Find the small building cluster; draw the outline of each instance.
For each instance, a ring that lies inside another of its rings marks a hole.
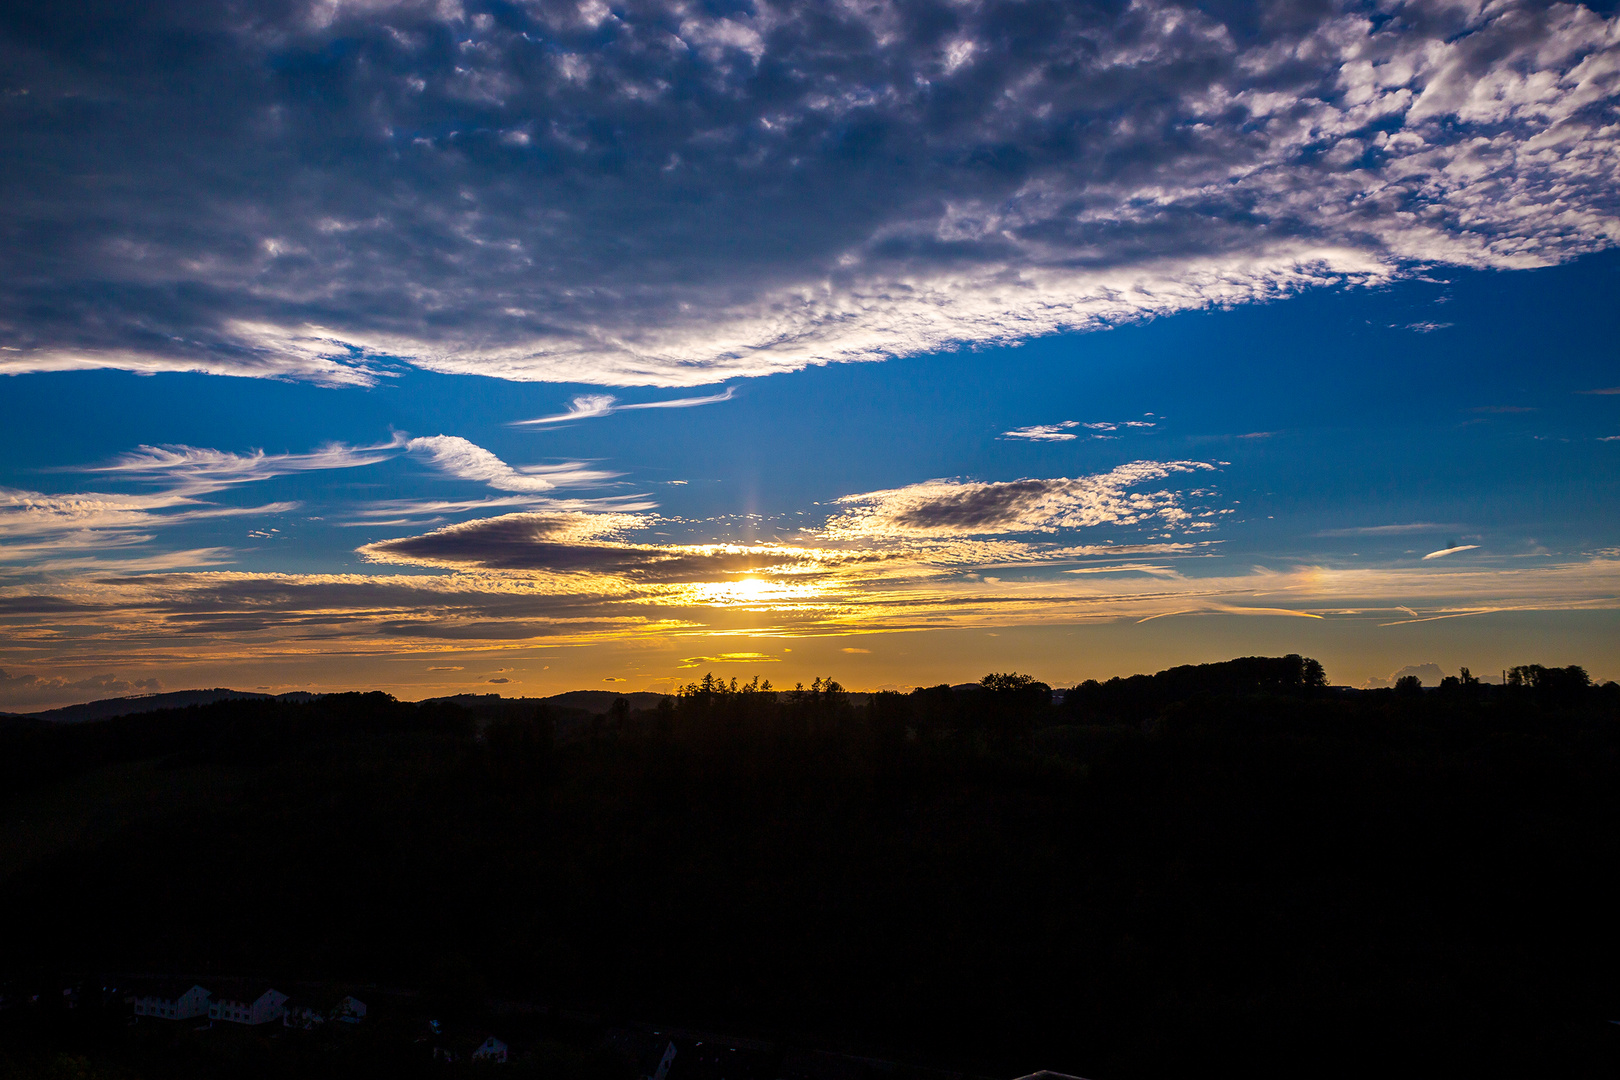
[[[366,1004],[355,997],[295,999],[266,984],[237,980],[222,980],[210,987],[187,981],[156,982],[142,987],[130,997],[134,1016],[171,1020],[205,1018],[210,1021],[256,1026],[280,1022],[286,1027],[309,1030],[328,1022],[357,1023],[367,1015]]]
[[[430,1020],[428,1025],[434,1060],[442,1063],[453,1064],[469,1062],[477,1064],[505,1064],[509,1061],[510,1048],[506,1042],[494,1035],[488,1035],[481,1041],[465,1032],[459,1033],[447,1033],[439,1022]]]

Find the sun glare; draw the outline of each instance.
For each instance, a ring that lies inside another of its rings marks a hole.
[[[694,586],[689,598],[692,602],[715,605],[754,605],[811,599],[821,591],[815,586],[800,582],[792,583],[769,581],[754,578],[746,578],[735,581],[703,583]]]

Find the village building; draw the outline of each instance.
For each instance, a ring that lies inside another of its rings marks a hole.
[[[141,989],[133,998],[133,1011],[136,1016],[180,1020],[209,1015],[211,994],[209,990],[199,985],[186,982],[155,983]]]
[[[288,996],[262,984],[233,982],[217,987],[215,997],[208,1007],[208,1016],[213,1020],[250,1025],[260,1025],[282,1019]]]
[[[480,1061],[492,1063],[506,1063],[508,1059],[508,1045],[491,1034],[471,1055],[471,1059],[476,1062]]]
[[[289,998],[283,1005],[282,1023],[285,1027],[303,1030],[312,1030],[330,1021],[357,1025],[367,1014],[366,1003],[351,995],[341,996],[327,995],[323,996],[300,996]]]

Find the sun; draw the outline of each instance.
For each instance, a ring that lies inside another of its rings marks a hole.
[[[821,594],[821,589],[812,583],[772,581],[749,577],[733,581],[705,583],[690,586],[685,598],[691,602],[721,606],[733,605],[750,606],[809,600]]]
[[[734,598],[741,601],[748,601],[764,599],[773,593],[773,586],[766,582],[753,578],[745,578],[729,585],[729,591]]]

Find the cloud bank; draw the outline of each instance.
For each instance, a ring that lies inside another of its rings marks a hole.
[[[1543,265],[1611,245],[1620,237],[1620,32],[1585,6],[1514,0],[1378,0],[1252,5],[822,2],[701,7],[674,0],[599,3],[384,0],[286,3],[179,0],[99,10],[37,5],[0,17],[0,132],[16,165],[0,174],[0,372],[113,367],[368,383],[402,361],[438,371],[616,385],[698,385],[820,364],[999,342],[1340,283],[1372,282],[1422,263],[1507,268]]]

